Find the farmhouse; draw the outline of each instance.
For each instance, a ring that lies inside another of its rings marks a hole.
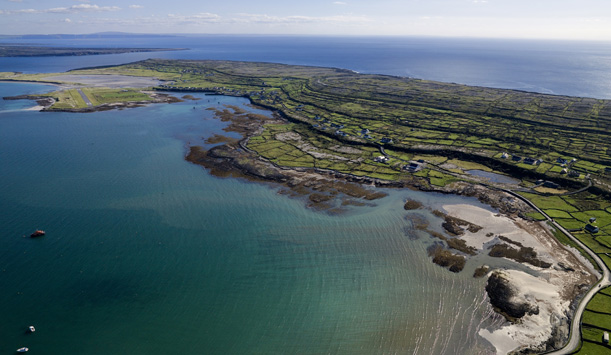
[[[423,167],[423,165],[415,162],[410,162],[410,164],[403,166],[403,170],[404,169],[410,172],[416,172],[422,169]]]
[[[585,229],[587,231],[591,233],[597,233],[599,232],[599,228],[590,224],[586,224]]]
[[[560,186],[556,183],[549,181],[545,181],[543,184],[543,186],[549,188],[558,189]]]
[[[374,159],[375,162],[378,162],[385,163],[389,161],[389,158],[385,156],[381,155],[382,156],[379,156],[375,158]]]
[[[524,158],[523,163],[531,165],[535,165],[536,161],[535,159],[529,157],[525,157],[527,158]]]

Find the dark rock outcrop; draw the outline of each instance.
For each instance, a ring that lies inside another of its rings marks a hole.
[[[496,310],[503,315],[510,321],[514,322],[527,314],[538,314],[539,312],[538,306],[531,304],[527,302],[518,300],[516,296],[517,291],[514,286],[511,285],[509,280],[505,277],[502,272],[493,272],[488,279],[486,290],[491,303]]]

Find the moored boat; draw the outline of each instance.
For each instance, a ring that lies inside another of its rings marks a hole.
[[[30,237],[38,237],[43,236],[45,235],[45,231],[43,230],[37,230],[31,234]]]
[[[30,348],[24,347],[20,348],[15,351],[19,353],[24,353],[30,350],[28,349]]]
[[[31,333],[35,332],[35,327],[33,326],[29,326],[29,328],[28,328]]]

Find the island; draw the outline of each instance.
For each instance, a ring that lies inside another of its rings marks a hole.
[[[251,113],[240,107],[211,108],[218,119],[228,122],[226,130],[241,134],[241,140],[218,135],[208,139],[209,143],[221,143],[209,149],[195,145],[188,147],[185,158],[221,177],[232,177],[284,186],[281,193],[302,198],[306,206],[328,213],[341,213],[347,206],[370,204],[385,194],[371,186],[415,189],[472,196],[493,207],[498,213],[469,206],[444,206],[443,211],[431,211],[439,216],[444,232],[438,232],[409,212],[424,208],[419,201],[406,201],[404,208],[413,230],[425,231],[436,240],[428,251],[432,261],[451,272],[461,272],[467,261],[482,254],[518,263],[520,268],[492,269],[482,264],[472,276],[488,278],[486,290],[492,305],[508,322],[500,330],[479,332],[502,353],[523,351],[527,352],[572,351],[579,341],[580,319],[582,348],[598,347],[611,316],[601,298],[611,296],[609,272],[611,245],[611,100],[548,95],[512,90],[478,87],[391,76],[356,73],[350,70],[265,63],[221,61],[165,60],[156,59],[116,66],[75,70],[65,73],[41,74],[0,73],[0,80],[41,82],[57,85],[59,90],[41,95],[13,97],[37,100],[42,111],[87,112],[190,99],[190,92],[245,97],[255,106],[273,112],[269,116]]]
[[[0,57],[34,57],[57,56],[74,56],[93,55],[114,54],[144,52],[150,52],[169,51],[186,50],[183,48],[92,48],[58,47],[31,46],[25,45],[0,44]]]

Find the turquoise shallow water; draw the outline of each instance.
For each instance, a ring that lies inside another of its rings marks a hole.
[[[368,354],[408,353],[421,354],[488,354],[493,348],[477,335],[478,328],[498,324],[485,300],[484,281],[471,278],[473,263],[462,274],[454,274],[431,263],[425,251],[435,240],[413,229],[402,207],[406,196],[435,207],[447,203],[477,203],[470,199],[394,189],[374,207],[356,207],[344,215],[332,216],[306,209],[303,201],[279,195],[274,187],[230,179],[215,178],[183,159],[188,144],[199,144],[225,126],[203,108],[212,105],[245,105],[243,98],[203,97],[201,101],[88,114],[46,113],[19,110],[33,105],[27,101],[0,101],[0,329],[0,354],[9,354],[23,345],[40,354],[167,354],[185,352],[196,354],[319,354],[323,353]],[[0,96],[44,91],[49,88],[24,84],[0,84]],[[47,230],[47,236],[37,239],[21,238],[38,227]],[[440,221],[424,210],[415,213],[439,225]],[[31,323],[38,329],[33,335],[24,332]]]

